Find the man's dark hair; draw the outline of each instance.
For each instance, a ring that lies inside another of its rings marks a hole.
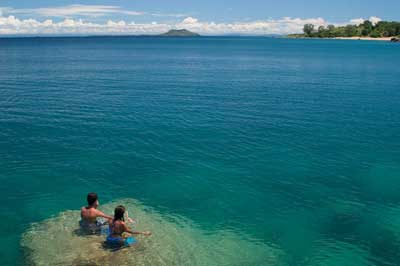
[[[87,196],[87,201],[89,206],[93,205],[98,199],[98,198],[97,194],[92,192],[93,193],[89,193]]]

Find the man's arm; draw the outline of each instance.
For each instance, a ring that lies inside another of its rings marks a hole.
[[[108,220],[112,220],[114,218],[111,216],[107,215],[102,212],[98,210],[96,210],[96,214],[98,217],[102,217],[108,219]]]

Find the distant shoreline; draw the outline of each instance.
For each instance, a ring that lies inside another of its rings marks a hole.
[[[333,39],[346,40],[355,40],[372,41],[389,41],[389,42],[395,37],[380,37],[376,38],[368,37],[336,37]]]
[[[315,37],[297,36],[287,36],[287,38],[292,39],[315,39],[334,40],[353,40],[372,41],[385,41],[390,42],[394,37],[379,37],[375,38],[371,37],[330,37],[323,38],[319,37]]]
[[[292,38],[307,38],[328,39],[351,40],[381,41],[400,42],[400,22],[392,21],[378,21],[372,22],[368,20],[364,20],[358,24],[351,24],[339,26],[336,26],[332,24],[328,25],[323,25],[305,24],[303,28],[303,33],[288,34],[287,37]]]
[[[171,38],[234,38],[241,37],[262,38],[285,39],[310,39],[333,40],[351,40],[374,41],[385,41],[390,42],[393,37],[380,37],[376,38],[368,37],[341,37],[323,38],[317,37],[295,36],[289,36],[285,35],[279,36],[257,35],[211,35],[189,36],[172,36],[150,35],[24,35],[20,36],[16,35],[6,35],[0,36],[0,40],[3,39],[42,39],[65,38],[160,38],[160,39],[168,37]]]

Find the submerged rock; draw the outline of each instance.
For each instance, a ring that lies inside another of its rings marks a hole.
[[[257,241],[252,241],[245,235],[234,232],[230,230],[213,232],[208,232],[199,228],[190,221],[181,217],[162,215],[132,199],[128,199],[103,205],[101,209],[107,213],[112,213],[113,208],[120,204],[125,205],[129,211],[131,216],[138,220],[137,230],[150,230],[154,234],[149,237],[138,237],[139,246],[115,250],[111,250],[104,247],[105,236],[83,236],[78,234],[79,211],[66,211],[61,213],[56,217],[32,225],[22,236],[21,244],[25,252],[28,265],[131,265],[192,265],[282,265],[282,253],[279,249]]]
[[[400,42],[400,38],[395,37],[391,39],[391,42]]]

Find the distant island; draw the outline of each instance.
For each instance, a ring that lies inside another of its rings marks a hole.
[[[362,23],[358,25],[351,25],[341,26],[337,27],[333,25],[328,25],[327,27],[321,26],[317,28],[312,24],[305,24],[303,30],[304,34],[289,34],[288,37],[291,38],[325,38],[348,39],[375,40],[386,40],[396,42],[400,42],[400,22],[396,22],[380,21],[374,25],[371,21],[366,20]]]
[[[167,32],[159,35],[159,36],[170,37],[192,37],[201,36],[197,33],[196,33],[189,31],[185,29],[172,29]]]

